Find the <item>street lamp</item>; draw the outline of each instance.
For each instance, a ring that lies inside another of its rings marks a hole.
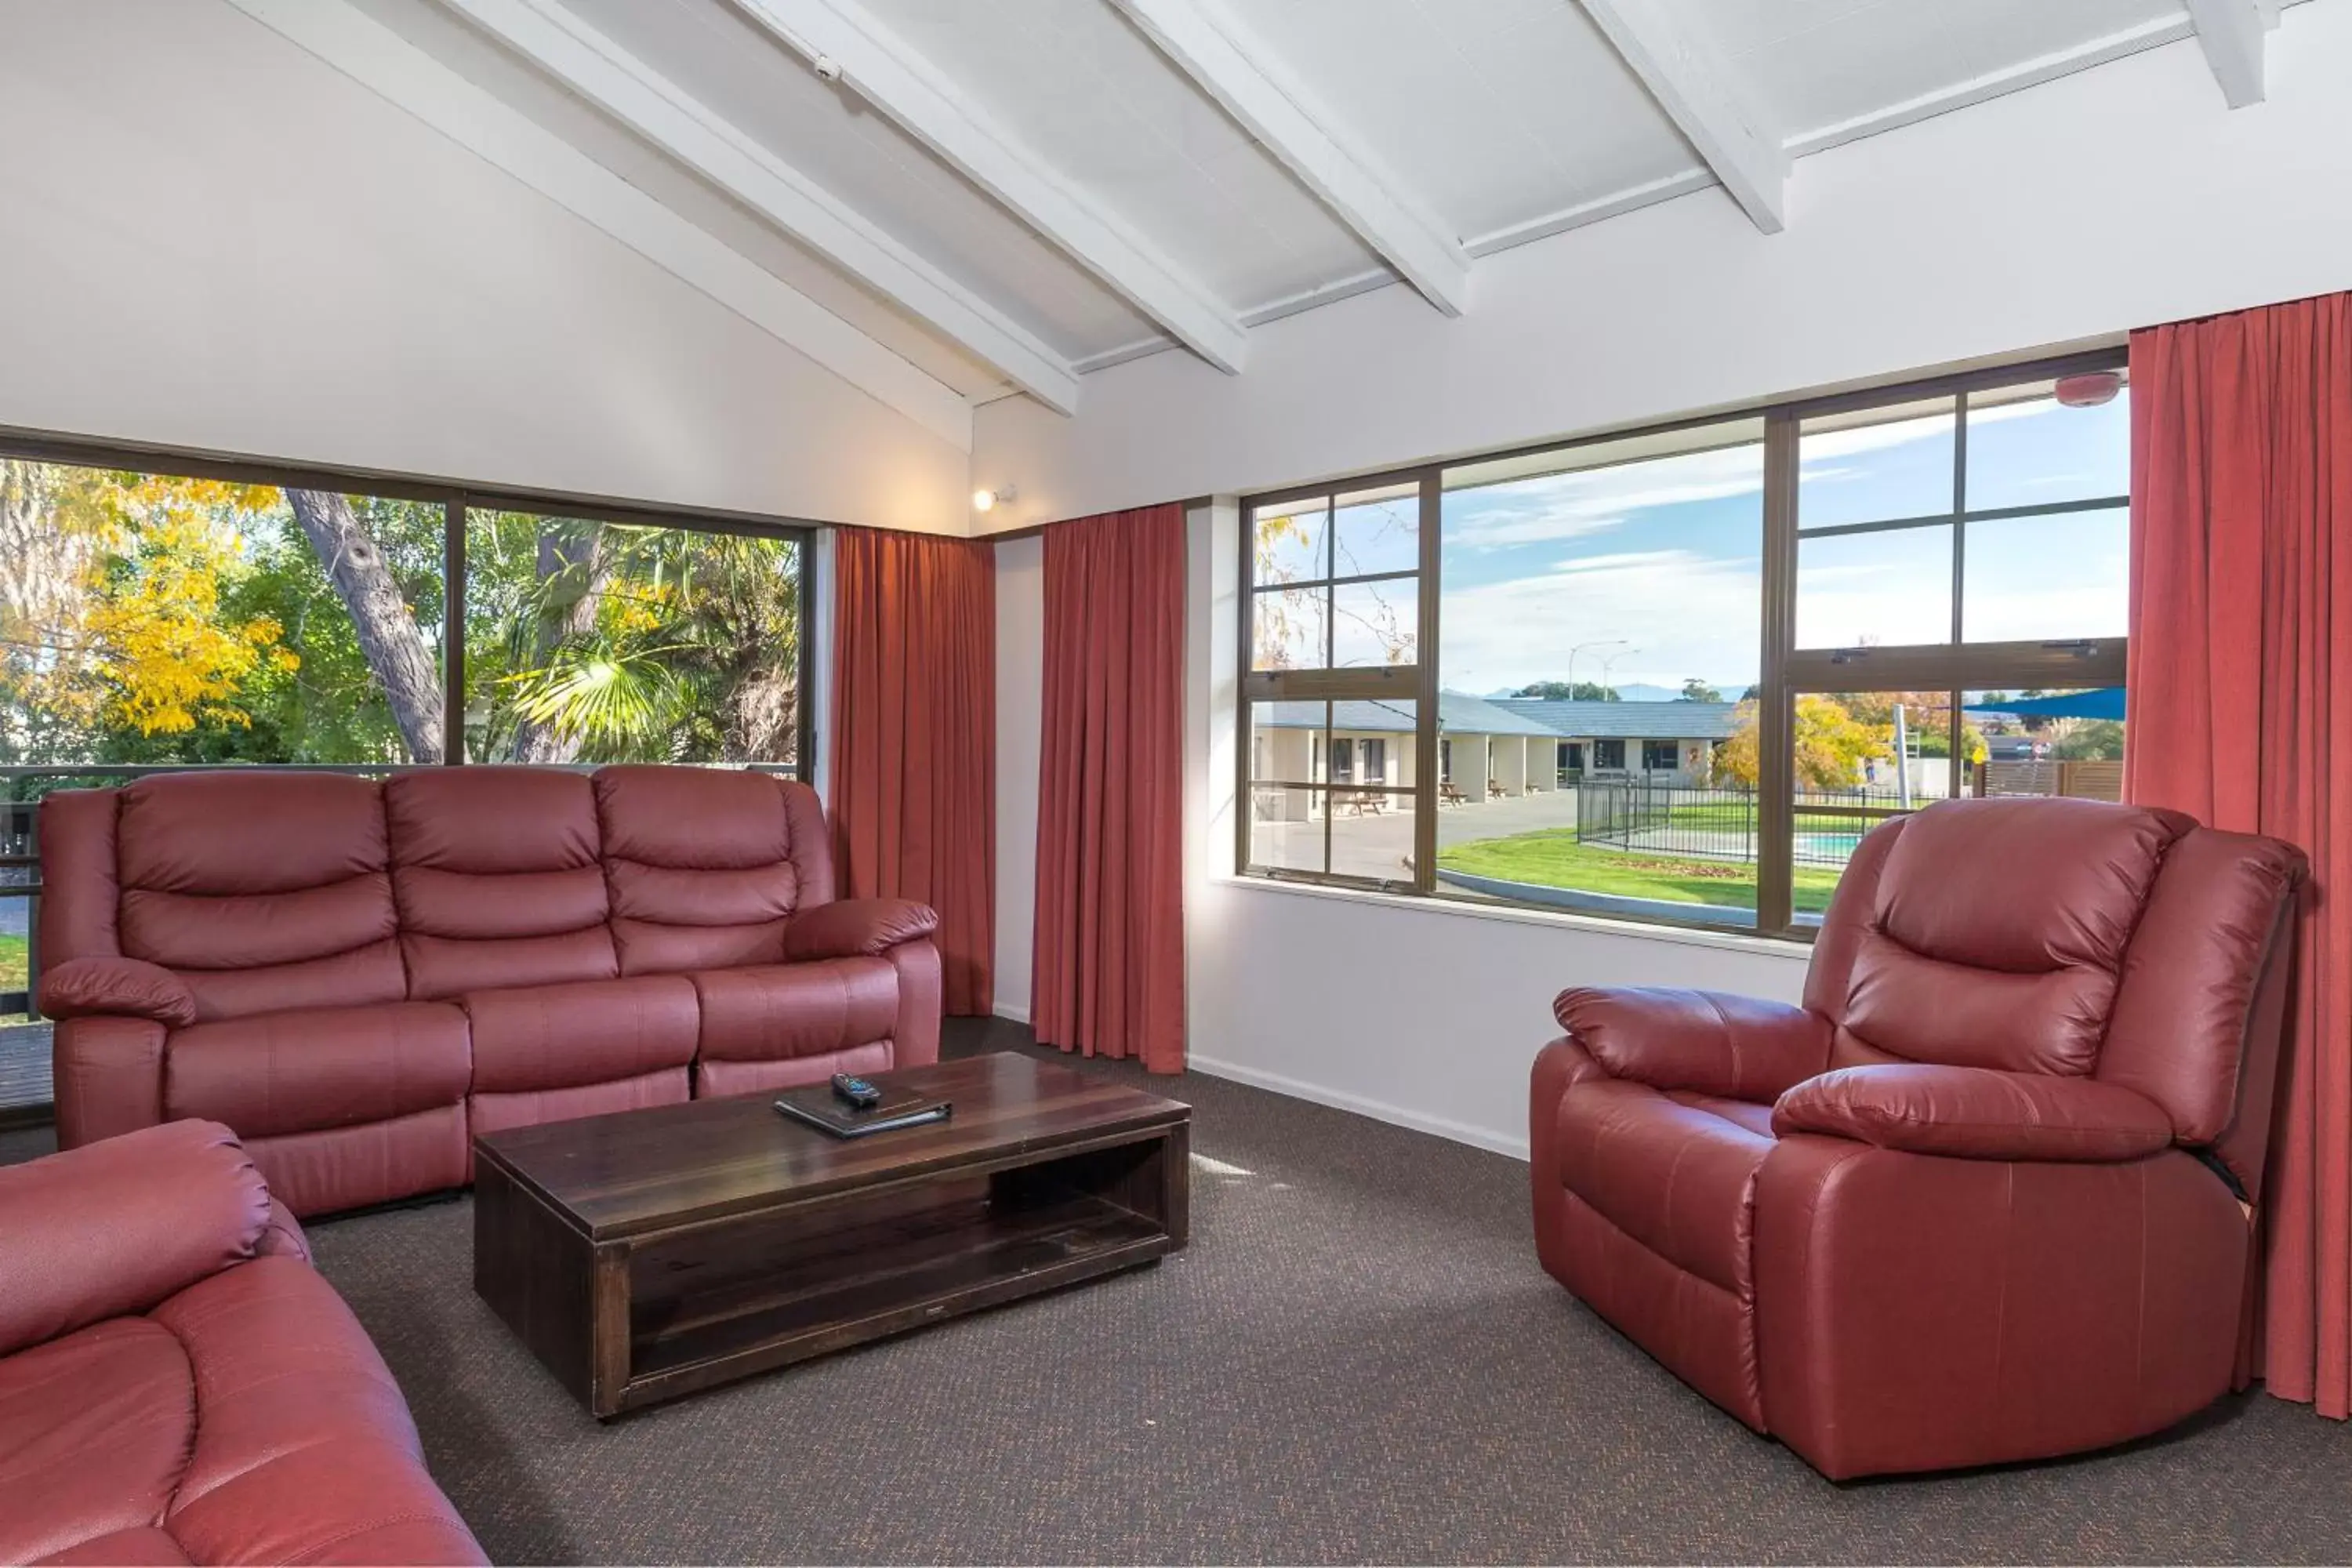
[[[1612,689],[1611,683],[1611,674],[1614,662],[1622,658],[1639,654],[1643,650],[1630,646],[1622,647],[1618,652],[1606,656],[1601,660],[1602,670],[1601,685],[1604,690]]]
[[[1572,647],[1568,659],[1568,683],[1572,700],[1575,690],[1574,669],[1577,656],[1587,649],[1614,647],[1623,648],[1628,640],[1620,638],[1591,641]],[[1604,688],[1606,683],[1604,660]]]

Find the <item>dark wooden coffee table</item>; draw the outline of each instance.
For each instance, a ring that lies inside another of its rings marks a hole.
[[[766,1098],[708,1100],[488,1133],[476,1139],[475,1289],[566,1386],[600,1418],[1003,1302],[1156,1260],[1187,1242],[1189,1107],[1025,1055],[1004,1053],[877,1076],[954,1103],[950,1121],[844,1142],[780,1115]]]

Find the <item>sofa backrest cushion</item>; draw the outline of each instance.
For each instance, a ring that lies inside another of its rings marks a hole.
[[[1872,884],[1838,901],[1822,945],[1847,971],[1843,994],[1834,998],[1839,1064],[1891,1058],[2010,1070],[2087,1075],[2097,1064],[2128,951],[2168,849],[2196,824],[2182,815],[2067,798],[1950,800],[1927,808],[1887,835],[1892,842],[1855,859]]]
[[[398,951],[381,789],[373,780],[332,774],[227,770],[144,778],[121,790],[117,826],[118,934],[122,953],[173,969],[190,987],[201,1021],[304,1006],[356,1005],[404,999],[405,981]]]
[[[781,963],[783,924],[796,910],[832,901],[835,884],[821,805],[809,786],[759,773],[655,766],[614,766],[599,770],[593,779],[620,971],[624,975]]]
[[[476,989],[515,987],[610,978],[619,973],[612,932],[593,784],[585,773],[520,767],[469,766],[417,771],[394,776],[383,787],[392,874],[411,999],[438,1000]]]

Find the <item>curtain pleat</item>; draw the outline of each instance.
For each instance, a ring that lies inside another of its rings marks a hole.
[[[2189,811],[2219,828],[2267,833],[2304,847],[2315,879],[2298,939],[2285,1069],[2265,1184],[2261,1370],[2272,1392],[2341,1419],[2352,1413],[2352,296],[2338,295],[2135,332],[2130,353],[2134,471],[2126,798]]]
[[[993,550],[987,542],[852,528],[836,532],[831,788],[838,869],[845,897],[904,897],[929,903],[940,913],[944,1008],[951,1016],[985,1016],[992,1007],[995,714]]]
[[[1057,524],[1045,533],[1045,669],[1033,986],[1033,1024],[1039,1040],[1093,1055],[1139,1058],[1150,1072],[1181,1072],[1184,1063],[1184,957],[1181,885],[1184,522],[1181,507],[1167,505]]]

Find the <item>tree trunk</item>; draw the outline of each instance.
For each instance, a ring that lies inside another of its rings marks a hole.
[[[610,553],[604,549],[603,525],[592,523],[585,540],[569,540],[551,532],[542,534],[538,542],[537,570],[544,595],[549,585],[568,575],[578,579],[579,592],[568,601],[545,601],[538,624],[535,652],[542,666],[565,641],[593,632],[601,594],[611,569]],[[518,716],[509,746],[509,760],[517,763],[544,765],[575,761],[579,745],[550,726],[527,717]]]
[[[352,620],[362,653],[388,702],[413,763],[439,763],[444,758],[444,701],[439,679],[431,652],[399,585],[373,539],[366,532],[345,497],[335,493],[289,489],[284,493]]]

